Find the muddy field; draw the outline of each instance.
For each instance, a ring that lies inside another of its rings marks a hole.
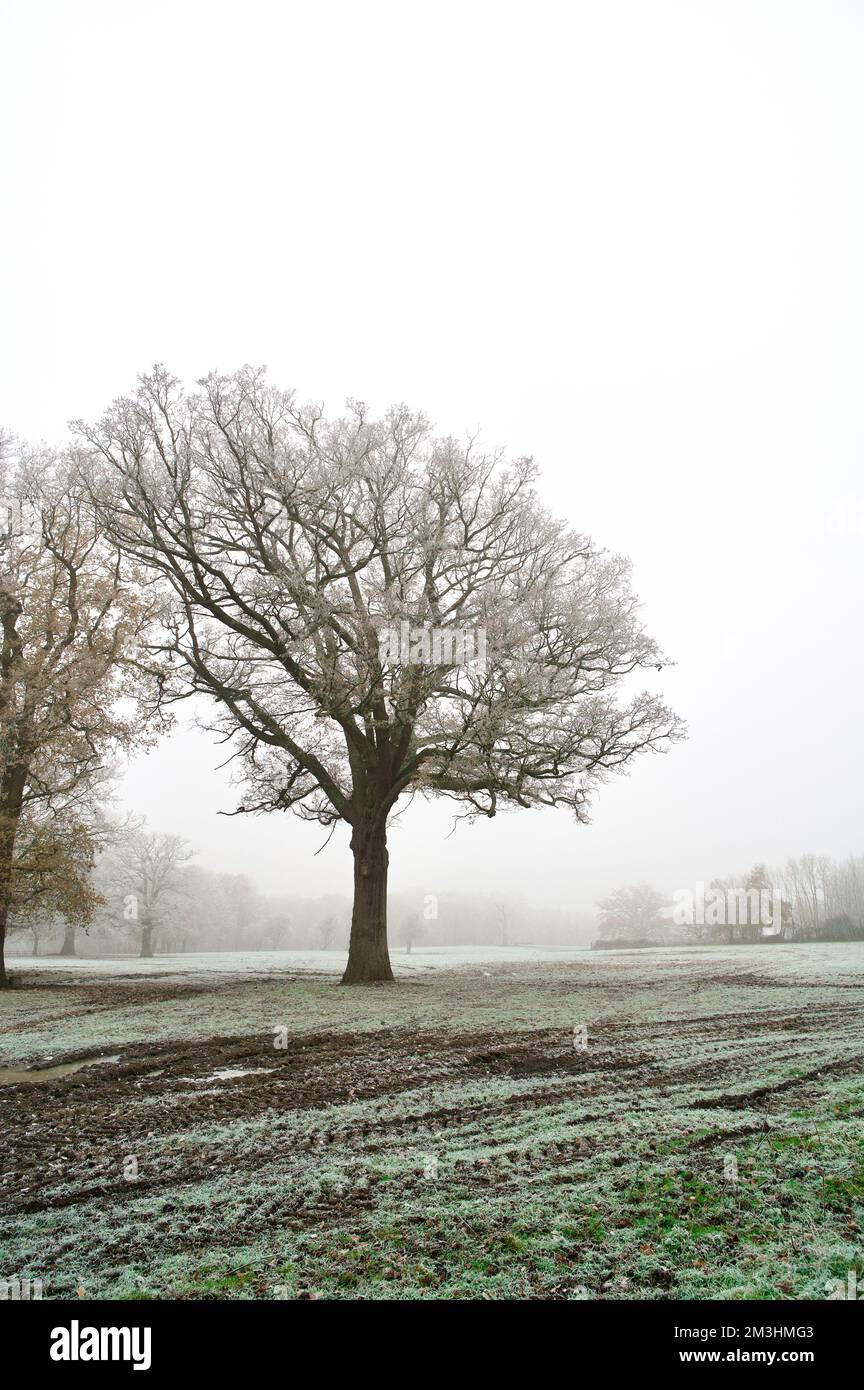
[[[42,1278],[46,1296],[189,1297],[824,1298],[827,1281],[864,1266],[864,948],[827,946],[586,955],[562,962],[475,962],[366,989],[341,990],[328,974],[292,974],[288,961],[276,977],[172,975],[164,961],[147,974],[93,979],[82,961],[73,971],[28,972],[0,1004],[0,1278]]]

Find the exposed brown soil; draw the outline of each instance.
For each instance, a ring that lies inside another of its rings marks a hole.
[[[596,1027],[589,1052],[577,1051],[567,1031],[547,1028],[515,1034],[501,1029],[463,1031],[384,1028],[370,1033],[313,1032],[289,1035],[285,1050],[275,1049],[271,1034],[187,1042],[146,1042],[52,1058],[52,1065],[99,1057],[109,1051],[119,1059],[34,1085],[18,1084],[0,1086],[0,1128],[4,1136],[0,1210],[8,1215],[74,1205],[98,1196],[130,1196],[171,1189],[208,1177],[216,1154],[224,1172],[226,1145],[196,1146],[193,1159],[178,1152],[175,1163],[130,1185],[121,1177],[121,1159],[157,1133],[161,1138],[267,1114],[319,1110],[335,1104],[388,1098],[433,1083],[504,1078],[550,1078],[520,1095],[490,1098],[423,1115],[423,1130],[479,1122],[560,1100],[607,1096],[616,1091],[665,1093],[694,1084],[707,1090],[693,1108],[769,1108],[774,1094],[817,1084],[822,1073],[861,1069],[862,1056],[810,1070],[807,1074],[739,1093],[715,1090],[733,1064],[721,1055],[699,1067],[660,1065],[644,1045],[644,1025],[620,1021]],[[802,1016],[776,1009],[651,1025],[651,1037],[699,1034],[716,1039],[740,1039],[771,1030],[825,1028],[846,1009],[825,1005]],[[395,1136],[409,1144],[417,1123],[382,1106],[374,1121],[358,1121],[350,1146],[368,1153]],[[535,1153],[546,1171],[591,1151],[591,1140],[578,1138]],[[98,987],[98,1007],[116,1007],[130,985],[113,984]],[[507,1180],[506,1171],[484,1172],[481,1165],[469,1165],[471,1181],[479,1185]],[[336,1138],[325,1131],[297,1145],[308,1150],[325,1148]],[[260,1166],[260,1157],[229,1156],[239,1173]],[[345,1202],[368,1203],[368,1193],[353,1189],[338,1198],[344,1215]],[[172,992],[195,993],[201,987],[171,983]],[[217,1076],[222,1069],[246,1074]]]
[[[619,1280],[618,1227],[634,1268],[646,1257],[639,1296],[668,1296],[676,1280],[656,1242],[672,1221],[689,1230],[692,1202],[715,1190],[728,1153],[743,1149],[741,1190],[724,1218],[723,1258],[738,1262],[737,1246],[762,1218],[772,1239],[794,1216],[801,1182],[844,1241],[857,1237],[848,1153],[810,1146],[817,1116],[856,1130],[860,1092],[846,1081],[864,1071],[864,1035],[857,983],[779,980],[695,960],[657,965],[657,982],[605,965],[525,963],[458,969],[346,993],[328,975],[311,990],[234,975],[80,977],[55,970],[29,982],[39,991],[8,1012],[3,1051],[16,1062],[0,1083],[0,1245],[16,1270],[36,1253],[51,1275],[52,1296],[92,1297],[94,1283],[180,1297],[273,1296],[274,1281],[287,1278],[298,1292],[413,1287],[461,1295],[489,1276],[491,1296],[500,1296],[503,1269],[517,1296],[563,1297],[587,1276],[600,1297]],[[283,1050],[266,1024],[272,1015],[307,1030],[287,1033]],[[63,1052],[58,1037],[106,1039],[102,1046]],[[573,1025],[587,1019],[588,1048],[580,1051]],[[188,1039],[217,1018],[221,1035]],[[131,1155],[138,1165],[130,1182],[123,1166]],[[21,1077],[22,1057],[41,1071]],[[792,1173],[789,1191],[776,1175]],[[547,1215],[557,1234],[546,1241]]]

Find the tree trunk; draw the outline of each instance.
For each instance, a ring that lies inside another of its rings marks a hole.
[[[0,904],[0,989],[10,987],[10,982],[7,976],[5,966],[5,942],[8,912],[8,908],[6,904]]]
[[[76,933],[74,925],[66,923],[64,929],[64,938],[59,955],[66,957],[75,957],[77,953],[76,950]]]
[[[5,943],[12,896],[12,876],[15,840],[20,817],[21,803],[19,798],[16,803],[10,806],[10,800],[7,795],[0,804],[0,826],[3,830],[0,834],[0,989],[12,986],[5,968]]]
[[[142,925],[140,958],[152,958],[153,954],[152,941],[153,925]]]
[[[363,827],[355,826],[350,844],[354,857],[354,896],[348,962],[341,983],[350,984],[393,981],[387,942],[387,882],[389,857],[386,845],[386,817],[370,816]]]
[[[29,773],[28,749],[32,753],[33,716],[26,716],[21,723],[13,723],[4,733],[3,775],[0,781],[0,988],[10,987],[10,982],[5,969],[5,940],[13,893],[12,881],[15,845]],[[1,586],[0,591],[0,628],[2,626],[4,706],[10,704],[10,695],[6,687],[7,678],[11,681],[14,692],[17,668],[22,656],[22,641],[16,625],[23,611],[22,604]],[[11,703],[14,709],[14,694]]]

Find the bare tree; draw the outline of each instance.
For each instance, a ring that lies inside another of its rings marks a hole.
[[[660,915],[665,900],[651,885],[638,885],[620,889],[598,903],[600,940],[654,940],[666,925]]]
[[[284,911],[277,911],[268,915],[263,924],[263,934],[269,950],[287,949],[290,943],[292,928],[292,917]]]
[[[62,836],[85,824],[78,813],[116,752],[147,742],[147,722],[139,713],[155,673],[136,662],[137,642],[154,617],[154,591],[127,564],[122,575],[119,555],[100,536],[89,494],[82,486],[72,457],[45,449],[13,451],[8,441],[0,463],[0,852],[0,987],[7,984],[3,951],[9,915],[15,907],[21,845],[31,835],[29,881],[46,889],[51,863],[69,886],[72,861],[62,847]]]
[[[806,933],[816,933],[824,922],[838,906],[833,900],[838,888],[835,865],[825,856],[806,854],[796,859],[789,859],[783,871],[784,890],[788,893],[797,925]]]
[[[410,954],[415,943],[421,939],[424,933],[424,923],[422,912],[418,910],[412,910],[403,915],[400,926],[400,935],[406,954]]]
[[[823,855],[806,854],[788,861],[779,876],[790,905],[790,912],[797,933],[806,938],[817,939],[830,924],[832,932],[836,934],[838,922],[845,925],[841,934],[858,933],[864,928],[864,857],[855,857],[839,862]]]
[[[176,660],[166,699],[202,692],[214,701],[214,728],[233,743],[249,787],[239,813],[291,809],[326,826],[348,823],[354,860],[354,903],[345,983],[392,979],[386,931],[388,817],[401,796],[413,792],[454,798],[469,816],[494,816],[501,806],[566,806],[583,822],[595,787],[644,751],[661,749],[681,733],[680,723],[656,695],[642,691],[617,704],[613,689],[640,667],[662,667],[663,659],[639,621],[626,560],[606,554],[541,508],[533,487],[538,472],[529,458],[513,460],[432,433],[425,417],[398,406],[376,421],[355,401],[344,418],[327,420],[318,406],[299,407],[292,393],[273,389],[258,369],[204,379],[198,394],[187,397],[167,371],[159,367],[92,427],[76,426],[103,467],[98,487],[106,528],[131,559],[160,575],[175,593],[175,615],[161,648]]]
[[[500,927],[500,944],[505,948],[509,943],[509,915],[506,908],[503,904],[499,904],[497,908],[497,914]]]
[[[855,924],[858,930],[864,929],[864,856],[849,858],[832,866],[832,900],[835,912],[848,918]]]
[[[318,934],[321,949],[325,951],[329,949],[334,939],[338,926],[336,916],[329,914],[316,922],[316,930]]]
[[[131,899],[131,918],[140,926],[140,956],[147,959],[153,956],[154,931],[163,923],[169,906],[177,907],[178,891],[182,885],[181,869],[193,856],[194,852],[180,834],[149,832],[142,823],[131,827],[115,846],[112,857],[114,882],[118,892]]]
[[[238,874],[221,875],[220,884],[227,911],[227,936],[232,946],[249,945],[251,933],[256,920],[260,917],[261,905],[254,886],[246,875]]]

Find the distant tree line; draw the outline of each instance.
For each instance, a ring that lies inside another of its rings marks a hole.
[[[139,955],[143,957],[186,952],[317,950],[346,950],[350,937],[351,899],[338,893],[312,897],[262,894],[246,874],[217,872],[196,864],[194,850],[181,835],[151,830],[141,818],[102,818],[86,839],[78,857],[74,894],[66,874],[58,885],[63,891],[21,906],[9,921],[10,946],[14,955]],[[395,949],[406,952],[427,947],[540,944],[565,948],[587,944],[591,924],[569,913],[537,908],[518,900],[472,892],[424,893],[418,889],[391,892],[389,905]]]
[[[788,860],[782,868],[771,870],[759,863],[745,873],[712,879],[707,885],[709,908],[698,921],[676,921],[671,902],[649,884],[633,885],[616,890],[598,903],[598,929],[594,947],[671,945],[694,940],[715,944],[777,940],[818,941],[843,941],[864,940],[864,855],[839,860],[823,855],[808,854]],[[779,908],[779,919],[766,924],[760,905],[768,899]],[[711,912],[712,900],[735,904],[735,913]]]

